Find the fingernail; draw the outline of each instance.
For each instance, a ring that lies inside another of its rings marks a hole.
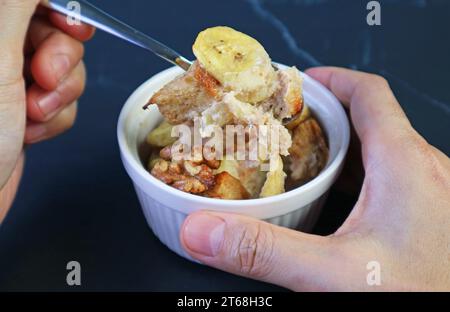
[[[38,101],[38,105],[40,109],[44,116],[48,116],[53,113],[60,107],[62,106],[62,101],[59,93],[55,91],[46,95],[40,99]]]
[[[206,214],[198,214],[188,218],[187,222],[184,227],[183,237],[186,245],[191,251],[205,256],[212,257],[217,255],[221,247],[224,235],[225,223],[221,218]]]
[[[46,126],[39,124],[35,124],[37,125],[28,126],[26,132],[26,142],[29,143],[33,143],[39,141],[43,138],[44,138],[47,132],[47,130]]]
[[[55,55],[52,59],[52,63],[53,71],[58,81],[60,81],[60,82],[65,79],[65,78],[68,74],[70,69],[70,61],[67,55],[61,54],[57,54],[59,55]]]

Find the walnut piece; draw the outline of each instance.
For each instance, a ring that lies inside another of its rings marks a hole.
[[[152,175],[163,182],[176,188],[182,191],[194,194],[201,194],[214,186],[216,181],[215,180],[213,169],[204,164],[197,164],[191,161],[181,161],[177,162],[163,159],[159,159],[152,168],[151,173]]]
[[[207,190],[206,186],[200,182],[200,181],[195,178],[191,177],[186,177],[186,179],[179,180],[175,182],[174,182],[172,186],[184,192],[192,193],[195,194],[202,193]]]

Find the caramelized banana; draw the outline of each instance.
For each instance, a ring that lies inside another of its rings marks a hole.
[[[274,92],[276,87],[274,82],[276,78],[276,73],[271,63],[271,59],[263,47],[259,42],[247,35],[228,27],[215,27],[207,29],[199,34],[194,44],[193,49],[194,53],[202,67],[211,75],[221,83],[226,91],[235,91],[239,100],[255,104],[270,97]]]

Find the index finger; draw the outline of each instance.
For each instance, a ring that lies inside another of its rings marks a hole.
[[[72,25],[67,22],[67,17],[61,14],[54,11],[50,11],[48,17],[52,24],[71,36],[76,39],[83,42],[87,41],[93,37],[95,33],[95,28],[89,25],[82,23],[79,25]]]
[[[376,168],[380,162],[387,163],[398,163],[394,160],[405,160],[408,144],[414,136],[415,132],[385,79],[379,76],[341,68],[323,67],[308,70],[307,74],[320,82],[333,92],[343,104],[349,108],[353,124],[362,144],[362,159],[366,172],[373,164]]]
[[[318,67],[306,71],[306,73],[326,86],[331,92],[335,94],[342,103],[350,109],[352,121],[359,136],[363,144],[367,144],[380,143],[380,139],[383,143],[389,142],[390,138],[395,138],[397,133],[412,129],[411,125],[404,112],[395,97],[386,80],[382,77],[371,74],[359,72],[341,68],[327,67]]]
[[[41,0],[37,12],[42,15],[47,15],[52,24],[68,34],[74,38],[80,41],[86,41],[92,38],[95,32],[95,28],[89,25],[82,23],[73,25],[68,22],[67,16],[64,15],[52,10],[48,0]]]

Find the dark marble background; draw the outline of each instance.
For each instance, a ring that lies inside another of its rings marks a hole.
[[[29,148],[25,175],[15,205],[0,228],[0,290],[31,290],[194,291],[235,290],[239,291],[276,290],[273,286],[244,279],[191,263],[177,256],[161,245],[148,228],[129,180],[122,167],[116,140],[116,122],[123,103],[135,88],[152,75],[169,65],[147,52],[99,32],[95,39],[87,45],[86,58],[89,76],[86,92],[80,102],[79,117],[76,126],[63,137]],[[191,59],[191,45],[197,33],[208,26],[228,25],[254,36],[262,42],[274,60],[304,68],[322,64],[342,66],[383,74],[388,80],[416,129],[440,149],[450,154],[450,96],[449,87],[450,61],[450,0],[382,0],[382,27],[369,27],[366,23],[366,0],[316,0],[216,1],[98,0],[92,2],[173,47]],[[348,214],[355,199],[333,191],[315,232],[324,234],[331,233]],[[66,262],[78,260],[82,266],[82,287],[70,288],[66,285]]]

